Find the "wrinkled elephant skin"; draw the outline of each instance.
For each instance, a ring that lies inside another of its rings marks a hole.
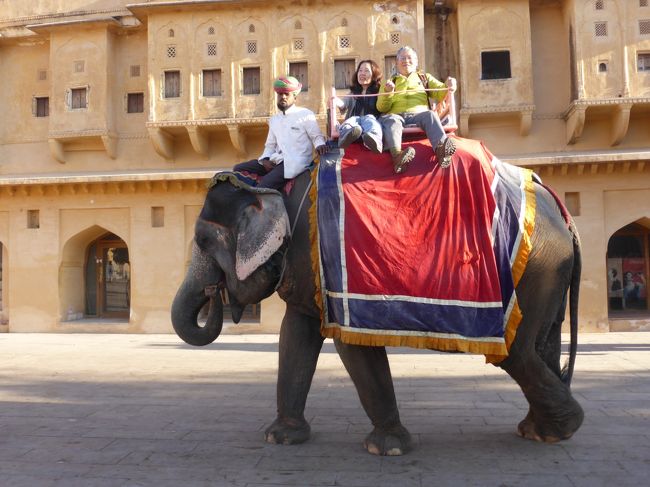
[[[279,194],[255,194],[223,182],[210,189],[195,228],[196,253],[187,276],[174,303],[174,310],[189,309],[174,326],[184,340],[197,325],[191,322],[198,302],[196,295],[202,288],[211,285],[225,285],[232,300],[242,305],[258,302],[276,290],[288,306],[280,330],[277,394],[277,418],[265,432],[267,442],[281,444],[302,443],[310,437],[310,427],[304,416],[305,405],[323,340],[320,331],[319,311],[314,300],[315,286],[310,257],[309,226],[309,197],[304,205],[300,204],[308,188],[309,174],[304,174],[297,179],[290,197],[283,202]],[[507,359],[499,364],[520,386],[530,405],[527,416],[518,426],[518,434],[526,438],[548,442],[569,438],[582,424],[583,410],[571,395],[569,387],[575,353],[578,291],[581,264],[579,239],[573,225],[567,227],[554,199],[542,186],[536,185],[537,206],[533,247],[526,270],[518,286],[518,301],[524,317]],[[371,421],[373,429],[363,442],[367,452],[378,455],[401,455],[411,449],[411,435],[401,423],[386,351],[383,347],[352,346],[335,340],[337,350],[358,391],[361,403]],[[560,371],[561,328],[569,295],[572,341],[569,374]],[[290,220],[295,227],[293,235],[289,236]]]

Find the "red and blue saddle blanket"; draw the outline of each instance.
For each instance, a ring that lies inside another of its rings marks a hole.
[[[359,144],[349,146],[342,157],[322,158],[317,173],[317,235],[312,238],[318,248],[317,274],[320,278],[321,332],[326,337],[339,338],[346,343],[379,346],[404,346],[485,354],[489,362],[497,363],[506,357],[522,317],[517,303],[516,286],[527,264],[535,218],[535,195],[531,171],[501,162],[479,141],[454,137],[457,147],[451,167],[442,170],[427,139],[404,143],[415,148],[416,156],[404,174],[394,175],[390,154],[374,155]]]

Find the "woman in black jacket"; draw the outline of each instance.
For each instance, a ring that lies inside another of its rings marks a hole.
[[[343,100],[336,98],[336,104],[340,110],[347,118],[339,128],[339,148],[345,148],[361,137],[364,145],[373,152],[378,153],[382,152],[382,134],[381,127],[377,119],[380,114],[376,107],[377,96],[344,96]],[[350,87],[350,95],[374,95],[378,93],[382,75],[381,70],[376,62],[369,60],[362,60],[358,65]]]

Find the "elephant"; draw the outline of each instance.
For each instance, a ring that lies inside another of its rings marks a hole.
[[[277,381],[277,417],[265,432],[265,441],[277,444],[298,444],[310,439],[310,426],[304,416],[306,401],[324,339],[320,332],[320,314],[315,299],[316,287],[311,263],[309,224],[310,198],[305,197],[312,183],[310,174],[306,172],[296,178],[290,196],[284,196],[274,190],[250,190],[237,183],[233,174],[222,174],[208,192],[196,223],[191,263],[172,305],[173,328],[183,341],[196,346],[206,346],[219,336],[223,322],[223,306],[220,291],[226,289],[230,299],[233,321],[238,322],[246,304],[258,302],[276,292],[287,303],[279,337],[279,367]],[[517,288],[519,304],[524,316],[507,357],[495,365],[506,371],[520,386],[529,404],[528,415],[518,424],[517,433],[524,438],[550,443],[570,438],[583,422],[583,410],[571,394],[570,387],[577,347],[577,311],[581,265],[580,240],[573,221],[567,223],[553,194],[537,181],[534,187],[537,198],[533,247],[526,269]],[[374,455],[400,455],[408,452],[412,445],[410,433],[401,423],[387,353],[385,347],[352,345],[334,339],[335,347],[357,390],[361,404],[373,426],[364,441],[365,450]],[[560,365],[561,328],[569,297],[571,341],[569,358],[563,369]],[[210,307],[206,324],[199,327],[196,316],[209,299]]]

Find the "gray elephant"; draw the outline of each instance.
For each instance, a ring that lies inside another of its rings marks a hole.
[[[207,345],[218,337],[223,323],[223,307],[218,289],[226,288],[229,294],[234,321],[238,322],[245,304],[258,302],[277,291],[287,305],[279,336],[279,369],[277,387],[277,418],[265,431],[266,442],[282,444],[302,443],[310,437],[310,426],[303,415],[306,401],[324,339],[321,335],[319,310],[315,301],[315,285],[310,256],[309,213],[310,199],[305,197],[311,183],[309,173],[303,173],[296,181],[290,196],[284,198],[274,190],[250,190],[238,183],[233,174],[222,174],[208,192],[196,225],[191,265],[173,303],[172,318],[174,329],[185,342],[198,346]],[[583,410],[572,396],[569,388],[576,351],[577,308],[581,263],[579,239],[572,222],[568,227],[555,199],[541,184],[535,184],[537,203],[533,249],[524,274],[516,290],[523,318],[507,358],[498,364],[519,384],[530,405],[528,413],[518,426],[518,434],[539,441],[553,442],[569,438],[582,424]],[[335,346],[358,392],[362,404],[374,427],[363,443],[367,451],[379,455],[401,455],[411,448],[409,431],[401,423],[385,347],[349,345],[335,339]],[[568,367],[560,369],[561,331],[568,295],[570,299],[571,346]],[[197,325],[197,315],[209,299],[211,303],[205,326]]]

